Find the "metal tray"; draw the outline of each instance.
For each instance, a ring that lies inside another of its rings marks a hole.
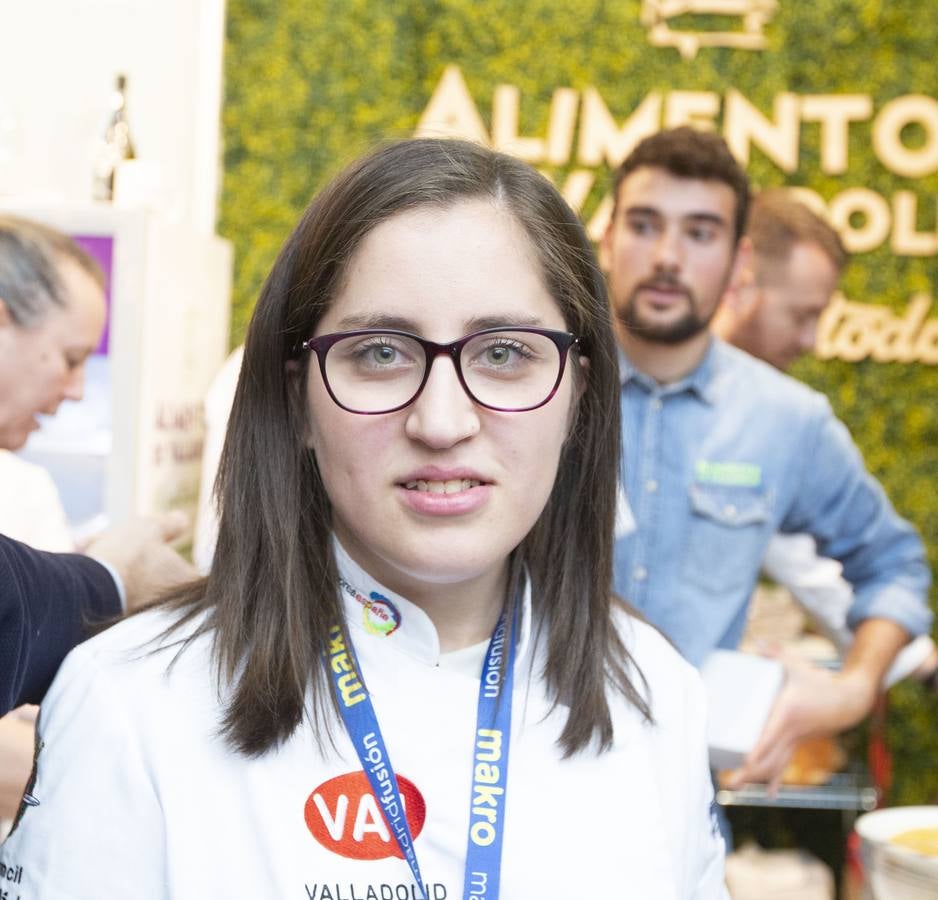
[[[770,797],[764,785],[755,784],[745,785],[739,790],[716,789],[716,802],[722,806],[739,806],[861,811],[869,811],[876,808],[879,797],[878,792],[865,770],[857,769],[837,773],[825,784],[818,786],[783,785],[775,797]]]

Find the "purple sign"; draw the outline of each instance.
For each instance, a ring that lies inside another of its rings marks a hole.
[[[106,320],[100,343],[97,349],[98,354],[107,355],[109,344],[110,316],[111,306],[111,289],[113,258],[114,240],[112,236],[89,235],[72,235],[73,240],[96,260],[104,274],[105,280]]]

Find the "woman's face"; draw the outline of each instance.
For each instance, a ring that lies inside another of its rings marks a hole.
[[[309,440],[332,504],[335,532],[353,558],[377,579],[403,594],[418,584],[450,584],[486,579],[503,571],[508,556],[533,526],[549,497],[573,409],[575,382],[570,364],[552,401],[537,409],[518,413],[498,412],[476,405],[463,390],[450,357],[437,356],[422,394],[409,406],[391,414],[361,415],[342,410],[327,394],[316,359],[310,359],[307,392],[311,425]],[[486,327],[515,324],[567,330],[561,310],[545,288],[531,242],[509,214],[482,200],[471,200],[444,209],[428,208],[397,214],[371,231],[351,260],[342,289],[318,326],[316,336],[367,327],[390,327],[444,344]]]

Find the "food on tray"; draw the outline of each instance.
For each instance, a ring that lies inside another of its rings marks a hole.
[[[827,737],[807,739],[799,743],[783,775],[783,783],[794,785],[821,785],[829,781],[833,774],[842,769],[846,762],[846,754],[835,739]]]

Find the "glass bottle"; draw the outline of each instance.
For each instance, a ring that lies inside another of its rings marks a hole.
[[[126,111],[126,96],[127,80],[125,75],[119,74],[116,79],[115,89],[112,95],[108,123],[96,155],[94,164],[93,197],[97,201],[110,203],[113,199],[115,172],[122,161],[135,158],[135,151],[129,128]]]

